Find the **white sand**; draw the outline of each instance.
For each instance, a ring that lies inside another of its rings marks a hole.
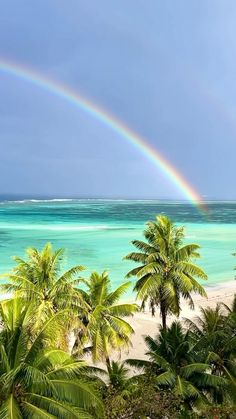
[[[135,331],[135,333],[132,338],[132,346],[127,354],[122,350],[121,359],[132,358],[142,359],[145,358],[146,347],[143,336],[148,335],[154,337],[157,335],[160,324],[160,319],[158,309],[155,317],[152,317],[150,312],[147,309],[146,311],[137,313],[132,317],[127,318],[127,320],[131,325]],[[209,288],[205,287],[208,297],[207,299],[198,295],[193,297],[195,309],[191,310],[186,302],[186,301],[181,302],[182,309],[180,318],[178,319],[183,321],[186,318],[193,319],[200,314],[200,307],[215,307],[218,302],[222,302],[230,306],[232,302],[234,295],[236,292],[236,282],[227,282],[225,286],[215,287]],[[168,316],[168,324],[169,324],[177,318],[173,316]]]

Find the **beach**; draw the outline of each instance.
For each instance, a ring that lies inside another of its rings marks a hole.
[[[160,318],[158,308],[154,317],[153,317],[147,307],[144,311],[137,312],[132,316],[124,319],[132,326],[134,333],[131,338],[131,345],[128,350],[123,348],[120,352],[113,352],[111,355],[111,359],[117,361],[124,361],[129,358],[134,359],[149,359],[145,354],[147,352],[147,348],[145,344],[144,337],[148,335],[155,339],[158,334],[160,326]],[[227,281],[224,286],[209,287],[205,287],[207,294],[207,298],[197,295],[193,295],[194,305],[194,309],[191,309],[186,301],[182,300],[181,303],[181,313],[179,317],[173,316],[167,316],[167,325],[170,325],[174,321],[179,320],[184,326],[186,318],[195,321],[201,314],[201,307],[205,308],[209,307],[214,309],[218,303],[223,303],[230,307],[231,307],[236,290],[236,281]],[[84,358],[89,364],[93,364],[89,355]],[[129,367],[132,375],[140,371],[130,367]],[[100,362],[96,366],[104,369],[104,363]],[[137,302],[133,300],[125,301],[131,303]],[[222,309],[224,311],[223,306]]]
[[[154,338],[155,338],[158,332],[160,324],[160,319],[158,309],[154,318],[147,309],[143,312],[138,312],[132,317],[127,318],[127,320],[131,325],[135,332],[132,338],[132,345],[128,352],[123,350],[120,359],[124,360],[128,358],[145,359],[146,346],[143,338],[145,335],[149,335]],[[182,308],[179,320],[184,324],[186,318],[188,319],[195,320],[201,313],[200,307],[207,308],[205,307],[215,308],[217,303],[223,302],[225,305],[231,306],[233,299],[235,293],[236,295],[236,281],[232,282],[228,282],[223,286],[214,287],[212,288],[206,287],[208,298],[205,298],[198,295],[193,296],[195,306],[195,310],[191,310],[186,302],[182,300],[181,305]],[[177,317],[173,316],[168,316],[167,322],[169,325],[172,321],[177,320]]]

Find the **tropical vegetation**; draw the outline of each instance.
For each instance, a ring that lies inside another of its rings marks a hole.
[[[199,355],[195,341],[188,329],[187,332],[178,321],[174,321],[167,329],[161,329],[159,334],[156,339],[146,336],[145,341],[148,348],[147,353],[149,360],[126,360],[129,365],[144,369],[149,374],[151,373],[155,382],[158,387],[171,389],[175,395],[180,396],[187,407],[201,407],[208,403],[208,399],[213,391],[220,391],[226,386],[226,380],[222,376],[212,375],[209,360],[203,358],[199,360]]]
[[[75,266],[62,273],[62,268],[64,256],[64,249],[60,248],[54,251],[51,244],[47,243],[41,251],[35,248],[27,248],[26,253],[27,259],[25,260],[17,256],[13,257],[16,265],[12,272],[2,276],[7,278],[8,282],[1,285],[2,291],[9,293],[13,292],[19,296],[29,301],[33,299],[37,302],[42,315],[53,314],[59,310],[67,308],[72,312],[74,307],[76,311],[82,307],[85,309],[84,299],[83,301],[77,287],[80,281],[80,273],[86,269],[81,265]]]
[[[207,279],[206,273],[194,262],[199,256],[199,245],[186,243],[183,227],[178,227],[167,217],[163,215],[148,223],[144,233],[145,241],[136,240],[132,243],[139,251],[128,254],[125,259],[140,263],[127,274],[136,278],[134,289],[142,308],[149,302],[153,314],[160,308],[161,325],[156,337],[144,336],[144,343],[147,348],[145,359],[118,359],[123,349],[127,350],[131,345],[134,331],[128,319],[139,310],[138,305],[121,301],[131,284],[127,282],[115,289],[107,272],[93,272],[85,278],[83,265],[78,265],[63,272],[64,249],[53,250],[51,244],[46,244],[42,250],[31,248],[27,250],[26,259],[15,257],[15,266],[11,272],[5,275],[1,289],[9,293],[8,298],[0,302],[0,419],[89,418],[110,419],[171,418],[211,418],[234,419],[236,410],[236,294],[231,306],[218,302],[214,308],[202,308],[199,316],[192,320],[171,318],[180,315],[182,299],[186,299],[193,308],[193,292],[206,297],[205,288],[197,281]]]
[[[104,271],[101,275],[94,271],[87,280],[80,281],[86,285],[86,289],[78,289],[83,297],[88,307],[87,314],[83,317],[83,321],[86,327],[86,334],[82,334],[82,342],[89,341],[89,346],[85,347],[85,351],[90,351],[94,362],[101,361],[105,361],[109,370],[110,367],[110,353],[114,350],[119,350],[124,347],[128,348],[131,343],[130,339],[134,331],[128,322],[123,318],[130,316],[138,310],[137,304],[123,303],[119,302],[120,298],[124,295],[130,285],[129,282],[123,284],[114,290],[111,290],[111,282],[109,278],[108,273]],[[80,346],[77,339],[77,347]]]
[[[43,322],[35,329],[35,323],[39,313],[37,308],[33,303],[26,304],[24,300],[18,298],[15,298],[2,302],[0,306],[1,327],[0,340],[0,419],[35,418],[88,418],[101,417],[103,413],[102,403],[94,387],[88,381],[88,376],[86,372],[85,363],[74,359],[66,352],[60,349],[60,334],[63,329],[64,312],[59,312],[51,316],[47,321]]]
[[[200,257],[199,251],[199,245],[183,243],[184,237],[184,228],[176,226],[167,216],[159,215],[155,221],[149,221],[144,232],[145,241],[137,240],[131,241],[138,251],[130,253],[124,259],[135,261],[139,266],[131,270],[126,277],[137,276],[137,281],[134,289],[137,293],[137,298],[142,301],[142,307],[148,300],[154,316],[157,305],[160,309],[160,313],[162,320],[162,326],[166,329],[167,314],[172,314],[179,316],[181,309],[181,297],[187,300],[192,309],[194,305],[191,293],[197,293],[203,296],[207,296],[203,286],[198,283],[197,278],[207,279],[207,275],[200,267],[193,263],[193,260]]]

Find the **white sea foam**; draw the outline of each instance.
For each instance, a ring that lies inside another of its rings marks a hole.
[[[42,224],[10,224],[0,223],[0,229],[22,230],[35,230],[56,231],[88,231],[109,230],[117,230],[124,229],[127,228],[122,226],[100,225],[68,225],[62,224],[64,225]]]
[[[39,226],[40,231],[42,229],[56,231],[92,231],[103,230],[107,230],[112,228],[111,226],[101,225],[89,225],[91,226],[85,225],[80,225],[82,226],[74,225],[69,226],[61,225],[47,225],[43,226]]]
[[[20,204],[29,203],[42,203],[59,202],[67,202],[76,201],[76,199],[68,198],[55,198],[53,199],[34,199],[16,200],[6,200],[1,202],[1,204],[7,203],[11,204],[12,203]]]
[[[73,199],[62,199],[56,198],[54,199],[32,199],[27,201],[27,200],[24,202],[62,202],[73,201]]]

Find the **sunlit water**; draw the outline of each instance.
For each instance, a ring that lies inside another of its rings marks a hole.
[[[41,248],[48,241],[52,242],[55,248],[62,247],[66,249],[66,258],[63,269],[76,264],[81,264],[87,267],[86,274],[94,270],[100,271],[109,270],[114,287],[123,282],[125,275],[134,264],[123,260],[123,257],[133,249],[130,241],[142,238],[142,232],[146,221],[154,218],[157,213],[167,214],[177,223],[186,226],[186,241],[200,244],[202,258],[199,263],[203,266],[209,277],[207,286],[218,286],[234,279],[234,268],[236,260],[231,254],[236,251],[236,202],[216,202],[208,203],[209,212],[207,217],[199,212],[195,207],[183,202],[144,201],[77,200],[58,201],[42,201],[0,202],[0,273],[8,271],[14,266],[11,255],[23,256],[25,247],[33,246]]]

